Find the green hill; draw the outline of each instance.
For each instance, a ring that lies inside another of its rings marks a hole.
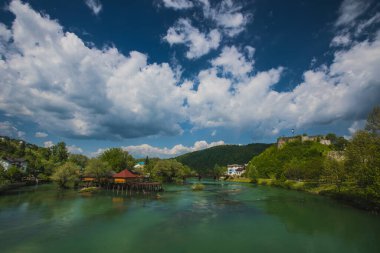
[[[223,145],[217,146],[202,150],[189,153],[176,157],[175,159],[180,162],[194,170],[201,173],[209,173],[214,167],[216,163],[221,166],[225,166],[229,164],[243,164],[247,163],[255,156],[262,152],[272,144],[254,143],[256,144],[240,145]]]

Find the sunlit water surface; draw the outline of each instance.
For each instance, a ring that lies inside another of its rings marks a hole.
[[[380,216],[349,207],[326,198],[299,192],[269,187],[259,187],[247,184],[220,183],[208,182],[204,191],[191,191],[191,185],[175,186],[165,186],[166,191],[159,195],[136,195],[130,196],[123,193],[110,192],[82,195],[73,190],[59,192],[54,185],[44,185],[22,189],[8,195],[0,196],[0,252],[6,253],[23,252],[132,252],[178,253],[213,252],[220,253],[273,252],[380,252]]]

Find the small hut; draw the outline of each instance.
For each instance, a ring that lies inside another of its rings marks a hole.
[[[134,173],[127,169],[124,169],[124,170],[120,172],[113,175],[114,183],[126,183],[131,181],[134,182],[139,180],[143,176]]]

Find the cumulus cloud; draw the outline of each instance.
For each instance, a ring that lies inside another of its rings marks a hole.
[[[102,5],[100,1],[98,0],[85,0],[85,3],[95,15],[98,15],[102,9]]]
[[[242,6],[233,2],[232,0],[225,0],[221,1],[218,5],[213,7],[208,0],[199,0],[202,6],[203,10],[204,16],[214,21],[219,28],[223,30],[224,34],[230,37],[234,37],[243,31],[252,18],[251,15],[246,14],[241,12]]]
[[[237,77],[242,76],[252,71],[254,62],[252,59],[249,63],[246,59],[243,54],[239,52],[236,48],[237,47],[231,46],[233,47],[224,47],[222,50],[221,54],[216,58],[211,61],[212,65],[215,66],[221,67],[224,73],[229,73]],[[255,49],[251,48],[249,49],[253,50]]]
[[[188,147],[181,144],[176,145],[171,148],[164,147],[164,148],[155,147],[147,144],[145,144],[134,146],[127,146],[122,148],[132,154],[133,156],[140,157],[148,156],[153,157],[168,158],[177,156],[186,153],[200,150],[220,145],[225,145],[224,141],[219,141],[215,142],[207,143],[208,142],[203,140],[201,141],[196,141],[193,146]]]
[[[49,135],[47,133],[41,132],[36,132],[35,135],[36,138],[45,138]]]
[[[287,92],[274,91],[273,87],[281,78],[282,67],[260,72],[239,81],[235,82],[226,76],[220,75],[215,67],[200,72],[198,76],[199,84],[190,88],[187,97],[189,118],[194,125],[200,127],[213,127],[224,126],[238,128],[250,128],[269,135],[278,134],[281,129],[328,124],[335,121],[344,120],[354,120],[363,119],[371,108],[380,101],[380,74],[377,70],[380,66],[380,37],[379,34],[373,42],[365,41],[356,44],[348,50],[336,51],[332,65],[321,68],[305,71],[303,82],[296,86],[294,90]]]
[[[83,153],[83,152],[82,148],[78,147],[75,145],[70,145],[66,147],[68,148],[67,149],[69,153],[75,154],[79,154]]]
[[[339,16],[335,24],[336,26],[349,25],[351,24],[368,9],[370,5],[370,1],[366,0],[344,0],[341,5],[339,11]]]
[[[162,0],[163,3],[166,8],[171,8],[176,10],[187,9],[192,8],[194,6],[192,2],[187,0]]]
[[[87,47],[83,41],[73,33],[67,32],[55,21],[34,11],[28,5],[16,0],[11,2],[10,9],[16,17],[10,28],[0,24],[1,55],[0,60],[0,110],[34,122],[49,132],[70,137],[85,138],[126,138],[153,135],[181,134],[180,122],[188,122],[195,128],[231,127],[237,129],[251,129],[267,135],[278,134],[282,129],[320,125],[342,120],[355,121],[363,119],[371,108],[380,101],[380,34],[375,34],[371,40],[355,41],[348,46],[335,52],[332,63],[323,68],[310,69],[304,72],[303,81],[292,90],[287,92],[276,91],[273,86],[279,82],[283,71],[281,66],[262,71],[254,71],[253,48],[244,50],[249,51],[246,55],[234,46],[224,47],[220,55],[211,60],[209,67],[200,71],[195,80],[187,80],[179,85],[175,72],[167,63],[148,63],[147,55],[134,51],[125,56],[114,47],[101,49]],[[181,19],[180,26],[167,34],[166,39],[172,44],[184,44],[189,47],[188,58],[197,57],[220,45],[220,34],[217,40],[193,27],[188,19]]]
[[[7,121],[3,122],[0,122],[0,135],[3,136],[7,136],[13,138],[19,138],[23,139],[25,136],[25,132],[18,130],[11,122]]]
[[[62,27],[55,21],[32,10],[29,5],[16,0],[10,3],[10,11],[15,15],[15,19],[10,29],[2,27],[0,34],[8,40],[2,46],[7,48],[0,59],[1,92],[0,97],[0,109],[17,116],[30,119],[49,131],[60,135],[83,138],[125,138],[160,134],[169,135],[181,133],[181,129],[178,123],[184,117],[182,107],[184,99],[177,84],[172,68],[167,63],[157,64],[148,64],[147,55],[134,51],[125,56],[114,47],[100,49],[87,47],[83,41],[73,33],[64,31]],[[9,33],[13,39],[9,40]]]
[[[198,28],[193,27],[189,19],[180,18],[173,27],[170,27],[167,32],[167,34],[162,38],[171,45],[178,44],[184,44],[188,49],[186,57],[190,59],[198,58],[208,53],[210,50],[218,48],[221,40],[221,36],[217,29],[213,29],[207,34],[200,32]]]
[[[54,145],[53,141],[46,141],[45,140],[44,145],[45,148],[49,148],[53,146],[54,146]]]

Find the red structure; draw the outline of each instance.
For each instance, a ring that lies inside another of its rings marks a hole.
[[[134,181],[140,178],[141,178],[141,176],[133,173],[127,169],[126,169],[122,171],[113,175],[112,177],[113,177],[115,183],[125,183],[128,181],[126,180],[133,181]]]

